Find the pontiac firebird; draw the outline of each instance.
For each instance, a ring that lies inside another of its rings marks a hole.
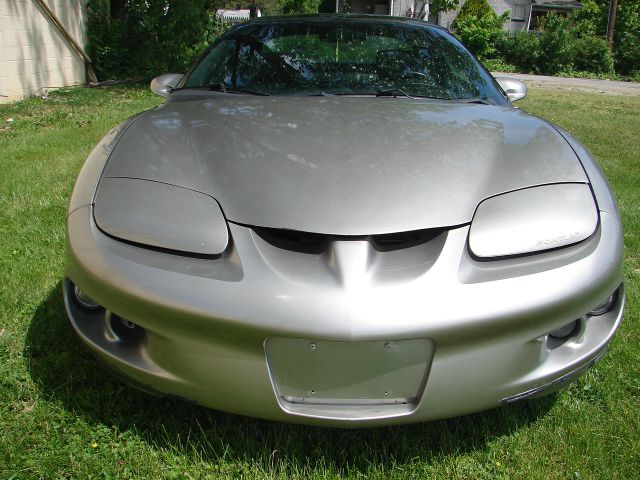
[[[605,177],[590,154],[568,132],[511,105],[526,94],[526,86],[513,79],[495,78],[453,37],[443,29],[416,20],[382,17],[330,15],[258,19],[236,26],[216,41],[184,75],[168,74],[154,79],[151,88],[168,99],[162,106],[134,116],[113,129],[90,154],[76,181],[67,220],[67,254],[64,299],[70,322],[86,345],[119,376],[148,391],[187,398],[214,409],[281,421],[340,426],[369,426],[416,422],[461,415],[547,394],[572,381],[601,357],[620,322],[624,301],[621,267],[622,238],[620,217]]]

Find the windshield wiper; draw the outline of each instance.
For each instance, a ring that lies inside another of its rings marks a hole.
[[[232,93],[253,95],[264,96],[270,96],[269,93],[262,92],[246,89],[232,87],[228,85],[223,81],[216,83],[212,83],[209,87],[210,90],[215,91],[221,91],[225,93]]]
[[[452,99],[452,102],[457,103],[472,103],[488,105],[495,105],[495,102],[491,99],[488,97],[485,96],[481,97],[466,98],[456,99]]]
[[[172,88],[171,91],[172,92],[188,90],[210,90],[210,86],[191,86],[187,87]]]
[[[377,97],[390,96],[395,97],[400,96],[404,96],[413,99],[415,98],[399,88],[395,87],[378,91],[375,96]]]
[[[396,87],[378,91],[375,95],[376,97],[391,96],[396,97],[400,96],[404,96],[411,99],[423,99],[446,100],[450,100],[450,98],[439,97],[435,96],[421,95],[411,95],[399,88]]]
[[[262,96],[270,96],[269,93],[260,92],[251,90],[231,87],[227,85],[223,82],[213,83],[207,86],[203,85],[199,86],[190,86],[178,88],[173,89],[172,92],[176,91],[191,90],[201,90],[216,91],[220,91],[224,93],[241,94],[253,95]]]

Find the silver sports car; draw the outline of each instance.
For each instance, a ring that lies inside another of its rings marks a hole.
[[[511,101],[524,97],[527,88],[516,80],[493,78],[467,50],[445,30],[416,20],[382,17],[332,15],[257,19],[237,26],[218,39],[184,75],[168,74],[154,79],[151,88],[168,99],[162,106],[132,117],[113,129],[90,154],[77,180],[68,214],[65,304],[72,325],[89,348],[117,374],[143,389],[183,397],[213,408],[272,420],[340,426],[369,426],[425,421],[487,409],[552,392],[581,374],[602,356],[620,321],[624,302],[621,268],[622,240],[620,217],[604,175],[588,152],[565,130],[513,107]]]

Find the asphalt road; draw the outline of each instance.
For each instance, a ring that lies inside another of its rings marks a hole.
[[[517,79],[522,81],[529,87],[533,87],[562,90],[568,90],[589,92],[606,94],[611,95],[623,95],[640,96],[640,83],[609,80],[601,80],[577,78],[557,77],[537,75],[508,73],[492,72],[495,77],[508,77]]]

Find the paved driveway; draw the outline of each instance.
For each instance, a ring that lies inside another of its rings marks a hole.
[[[559,77],[537,75],[491,72],[496,77],[508,77],[517,79],[522,81],[529,87],[535,87],[551,89],[580,91],[600,93],[612,95],[627,95],[640,96],[640,83],[617,81]]]

